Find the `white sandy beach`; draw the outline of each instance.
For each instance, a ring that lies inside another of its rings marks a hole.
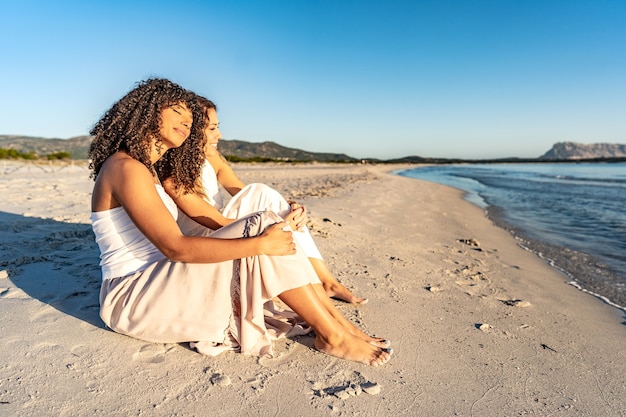
[[[337,301],[339,308],[367,332],[390,339],[395,353],[388,364],[375,368],[330,357],[311,349],[311,336],[276,341],[277,358],[255,358],[229,352],[216,357],[202,356],[183,344],[153,344],[116,334],[105,328],[98,315],[99,255],[89,223],[89,203],[92,183],[85,165],[37,165],[0,161],[0,346],[0,416],[355,416],[626,416],[626,320],[625,313],[567,284],[567,278],[533,253],[524,250],[508,232],[494,226],[480,209],[463,200],[459,190],[386,173],[401,166],[341,165],[233,165],[244,182],[264,182],[307,206],[310,226],[325,259],[339,280],[359,295],[369,298],[369,303],[358,307]]]

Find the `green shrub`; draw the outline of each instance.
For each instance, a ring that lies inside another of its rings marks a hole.
[[[10,149],[0,148],[0,159],[23,159],[32,160],[38,158],[34,152],[24,153],[20,152],[15,149]]]
[[[53,154],[47,154],[46,157],[49,160],[57,160],[68,159],[72,158],[70,153],[65,151],[60,151],[62,152],[51,153]]]

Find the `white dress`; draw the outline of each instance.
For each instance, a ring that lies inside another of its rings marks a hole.
[[[231,198],[225,207],[222,199],[216,174],[211,164],[205,160],[201,176],[206,196],[205,200],[219,210],[228,218],[240,218],[259,211],[271,211],[283,218],[291,211],[290,205],[280,193],[265,184],[257,183],[249,184]],[[294,231],[294,238],[303,250],[307,257],[312,258],[323,259],[306,225],[302,230]],[[197,223],[181,212],[178,222],[183,233],[190,235],[201,233],[205,228]]]
[[[100,296],[100,315],[106,325],[116,332],[151,342],[167,343],[190,342],[192,347],[204,354],[215,355],[227,350],[238,350],[246,354],[272,356],[272,340],[285,335],[305,334],[309,331],[292,311],[277,310],[270,300],[287,290],[320,282],[307,257],[299,249],[295,255],[281,256],[256,256],[238,260],[204,264],[175,262],[169,260],[138,230],[122,207],[91,214],[92,226],[100,249],[103,278]],[[235,238],[260,235],[265,228],[282,220],[273,212],[256,212],[210,234],[215,238]],[[175,219],[178,212],[170,197],[157,185],[160,196]]]

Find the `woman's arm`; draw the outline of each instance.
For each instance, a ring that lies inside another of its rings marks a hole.
[[[213,263],[263,254],[272,255],[284,255],[296,253],[291,233],[283,230],[285,223],[279,223],[270,227],[260,236],[251,238],[225,239],[185,236],[180,230],[175,220],[165,206],[155,187],[153,178],[146,166],[127,156],[109,165],[105,164],[99,174],[108,184],[113,198],[123,207],[139,230],[167,257],[174,261],[197,263]]]
[[[207,158],[207,159],[215,171],[219,183],[233,196],[239,192],[245,185],[237,176],[231,167],[222,155],[220,154]],[[284,218],[290,225],[293,230],[298,230],[305,226],[307,218],[306,212],[306,208],[298,203],[293,201],[289,201],[291,208],[291,212]],[[198,222],[206,226],[206,224],[195,219]]]
[[[236,219],[225,218],[219,210],[209,203],[199,194],[191,193],[185,194],[175,189],[171,179],[167,179],[163,182],[163,186],[166,191],[184,213],[193,220],[202,225],[213,230],[216,230],[235,221]]]
[[[215,171],[218,181],[231,196],[233,196],[246,186],[237,176],[224,157],[218,153],[217,155],[206,158]]]

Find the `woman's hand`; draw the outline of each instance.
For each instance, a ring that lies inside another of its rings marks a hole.
[[[288,222],[291,227],[294,231],[300,230],[305,227],[307,219],[306,208],[298,203],[297,202],[289,201],[291,208],[291,212],[285,216],[284,220]]]
[[[289,227],[287,222],[280,222],[269,227],[260,235],[261,243],[261,254],[278,256],[296,254],[296,245],[294,241],[292,233],[288,228]]]

